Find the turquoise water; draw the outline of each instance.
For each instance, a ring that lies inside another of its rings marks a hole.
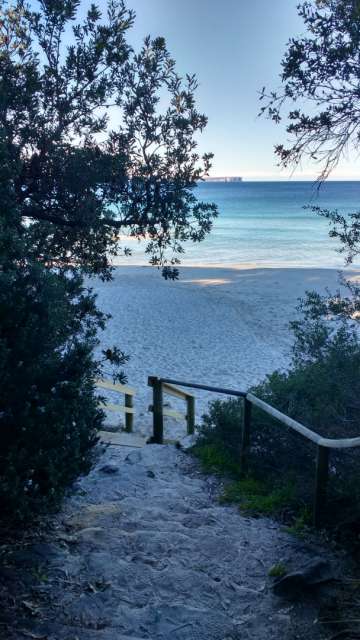
[[[345,259],[336,252],[337,242],[329,238],[327,221],[304,209],[304,205],[310,204],[338,210],[344,213],[350,213],[360,209],[360,182],[328,182],[318,190],[314,182],[244,182],[242,183],[203,183],[198,186],[197,191],[199,199],[217,203],[219,210],[219,216],[209,237],[204,242],[194,245],[188,242],[185,247],[186,253],[182,258],[182,264],[208,265],[215,264],[227,265],[236,264],[250,264],[256,266],[327,267],[341,267]],[[132,244],[133,256],[129,263],[145,263],[142,246]]]

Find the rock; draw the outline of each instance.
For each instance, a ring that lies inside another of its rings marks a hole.
[[[276,580],[273,586],[274,593],[279,596],[292,597],[297,595],[301,592],[305,591],[309,588],[315,587],[335,579],[335,576],[330,564],[326,560],[317,558],[308,562],[301,568],[296,571],[289,573],[283,577]]]
[[[142,457],[140,452],[138,451],[134,451],[132,452],[126,456],[125,461],[128,464],[132,464],[130,465],[136,464],[141,461]]]
[[[154,472],[153,471],[149,469],[148,471],[147,469],[147,476],[150,478],[154,478],[156,477]]]
[[[119,472],[119,468],[116,464],[110,463],[108,463],[100,467],[99,471],[106,474],[114,474]]]

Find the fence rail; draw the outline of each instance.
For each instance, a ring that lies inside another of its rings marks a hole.
[[[184,391],[173,386],[169,380],[160,380],[155,377],[148,377],[148,385],[153,388],[153,403],[149,408],[153,413],[153,442],[159,444],[163,443],[164,424],[164,416],[169,416],[178,419],[185,419],[187,426],[187,431],[188,435],[193,435],[195,427],[195,398],[193,394]],[[185,401],[186,405],[186,415],[179,412],[164,408],[163,398],[164,394],[170,395]]]
[[[173,391],[173,395],[185,399],[191,398],[191,410],[187,412],[188,433],[194,433],[195,417],[195,398],[190,394],[181,390],[177,386],[214,392],[220,394],[243,398],[244,404],[243,416],[240,434],[239,455],[240,468],[244,474],[247,469],[248,455],[251,444],[251,421],[252,407],[255,406],[289,428],[295,431],[316,445],[315,484],[314,489],[313,522],[316,528],[321,525],[326,507],[326,498],[329,470],[329,454],[331,449],[346,449],[360,446],[360,437],[335,439],[326,438],[315,432],[271,406],[251,393],[242,391],[165,378],[149,377],[148,382],[153,389],[153,442],[163,444],[164,418],[165,413],[163,402],[163,394]],[[190,415],[190,430],[189,427],[189,413]]]
[[[134,413],[135,413],[134,406],[134,397],[136,394],[136,390],[125,385],[114,383],[108,380],[97,380],[96,385],[97,388],[105,389],[117,393],[124,394],[124,405],[106,402],[101,404],[102,408],[108,411],[116,413],[119,412],[125,413],[125,430],[130,433],[133,431]]]

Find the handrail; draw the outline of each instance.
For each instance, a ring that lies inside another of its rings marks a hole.
[[[117,383],[113,383],[112,381],[102,379],[98,379],[97,381],[96,379],[96,386],[102,388],[112,391],[122,393],[129,395],[136,395],[136,390],[131,387]]]
[[[336,439],[334,438],[326,438],[309,429],[300,423],[284,414],[265,402],[248,392],[245,397],[253,404],[276,419],[299,433],[319,446],[335,449],[342,449],[360,446],[360,437]]]
[[[168,383],[163,383],[163,388],[166,393],[180,399],[186,400],[189,397],[195,397],[191,394],[180,389]]]
[[[153,387],[154,399],[154,442],[163,443],[163,403],[162,394],[166,389],[166,385],[175,385],[244,398],[243,421],[239,454],[241,469],[246,470],[247,456],[250,444],[251,408],[254,405],[274,418],[312,442],[317,446],[314,509],[314,523],[317,527],[321,521],[326,501],[326,492],[329,469],[329,449],[346,449],[360,446],[360,436],[352,438],[327,438],[322,436],[276,409],[250,392],[236,390],[177,380],[170,378],[160,378],[150,377],[149,384]]]
[[[253,395],[252,393],[224,388],[198,384],[199,383],[189,383],[173,379],[161,378],[160,381],[165,384],[174,384],[190,388],[195,388],[214,392],[226,395],[231,395],[237,397],[242,397],[247,399],[253,404],[279,421],[282,422],[316,444],[322,446],[335,449],[338,448],[340,449],[360,446],[360,437],[334,439],[336,438],[326,438],[311,430],[295,420],[284,414],[267,403]]]
[[[153,442],[160,444],[163,442],[163,419],[166,415],[175,419],[182,418],[186,420],[187,428],[187,435],[193,435],[195,428],[195,399],[194,395],[183,391],[172,385],[169,381],[161,380],[155,377],[150,376],[148,379],[148,385],[153,388],[153,403],[149,408],[153,413]],[[163,405],[163,393],[177,397],[186,402],[186,415],[184,415],[172,410],[165,409]]]
[[[173,384],[185,387],[198,389],[216,392],[223,394],[236,396],[241,397],[246,397],[246,392],[216,387],[194,383],[190,383],[166,378],[161,378],[159,379],[162,383],[169,384]]]

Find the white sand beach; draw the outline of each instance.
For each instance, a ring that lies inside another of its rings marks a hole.
[[[147,385],[147,377],[152,375],[205,384],[245,390],[275,369],[285,369],[289,362],[292,337],[287,324],[296,316],[297,301],[309,288],[324,292],[328,286],[334,292],[338,287],[338,271],[333,269],[281,268],[247,268],[181,267],[180,280],[175,282],[165,281],[158,270],[143,266],[117,267],[112,283],[95,283],[101,308],[113,315],[102,337],[103,347],[115,344],[131,356],[126,370],[129,385],[137,389],[135,428],[149,433],[152,417],[147,410],[151,400],[151,391]],[[215,398],[214,394],[196,391],[198,418],[203,413],[209,400]],[[182,402],[169,397],[171,407],[180,407]],[[348,277],[357,277],[357,271],[347,271]],[[176,432],[184,432],[184,425],[178,424]],[[170,429],[174,432],[174,426],[167,422]]]

